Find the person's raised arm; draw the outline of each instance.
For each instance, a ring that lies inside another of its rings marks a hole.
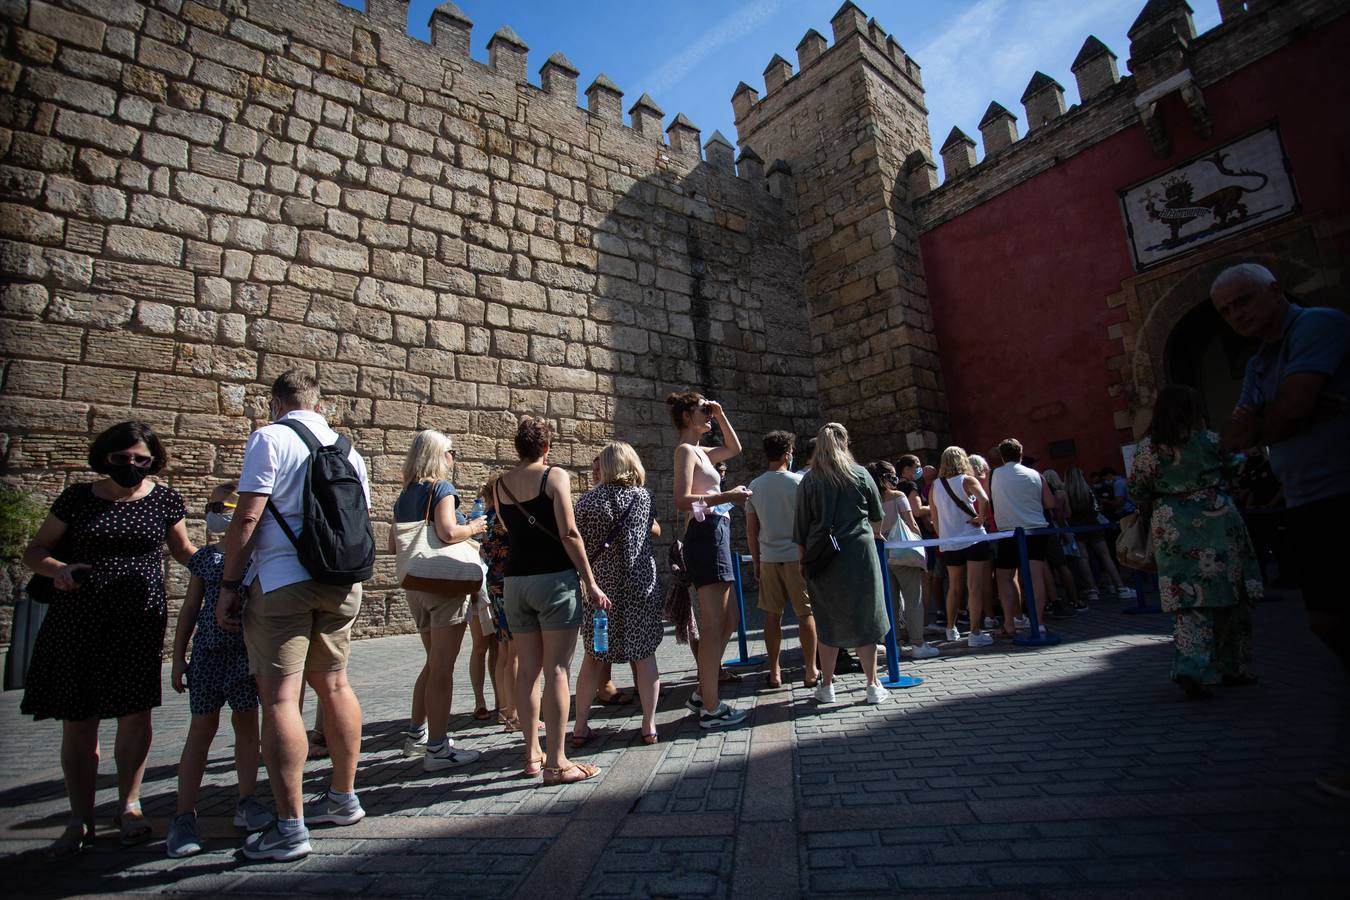
[[[73,591],[79,586],[76,581],[77,573],[93,569],[89,564],[67,564],[52,555],[66,532],[67,524],[50,512],[25,549],[22,560],[25,566],[38,575],[53,578],[55,586],[58,590]]]
[[[548,473],[547,484],[553,491],[553,505],[556,523],[564,548],[577,570],[592,604],[599,609],[611,609],[611,602],[596,582],[586,553],[583,540],[575,521],[570,491],[569,475],[560,467],[555,466]]]
[[[453,495],[445,494],[436,502],[433,517],[437,534],[444,543],[451,544],[474,538],[483,533],[486,528],[486,516],[480,517],[463,524],[458,522]],[[428,489],[435,491],[435,485],[430,485]]]
[[[713,417],[717,420],[724,439],[724,446],[707,449],[710,462],[714,464],[738,456],[742,451],[742,446],[736,433],[731,425],[721,404],[715,401],[706,401],[706,406]]]

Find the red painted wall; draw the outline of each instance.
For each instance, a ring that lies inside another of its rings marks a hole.
[[[1164,101],[1163,115],[1174,146],[1168,160],[1154,158],[1143,126],[1132,127],[923,235],[920,241],[956,442],[981,455],[1005,436],[1016,436],[1041,463],[1049,466],[1048,443],[1061,439],[1075,439],[1078,464],[1093,469],[1109,464],[1122,467],[1113,412],[1125,402],[1108,396],[1107,359],[1122,352],[1121,342],[1107,339],[1108,325],[1124,319],[1123,309],[1107,309],[1105,299],[1133,274],[1117,191],[1277,119],[1306,213],[1344,213],[1350,206],[1350,81],[1343,73],[1350,51],[1350,16],[1344,16],[1203,91],[1215,132],[1209,141],[1197,139],[1178,95]]]

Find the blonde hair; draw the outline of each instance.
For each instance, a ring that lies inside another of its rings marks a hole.
[[[974,475],[970,460],[963,448],[956,446],[950,446],[941,453],[938,472],[938,477],[944,479],[950,478],[959,474]]]
[[[821,427],[817,433],[811,464],[811,472],[818,472],[825,480],[838,484],[846,483],[853,478],[851,467],[856,464],[849,448],[849,437],[846,429],[841,423],[831,422]]]
[[[445,455],[452,449],[452,442],[448,435],[436,430],[429,429],[419,432],[414,438],[405,458],[402,472],[404,485],[425,481],[448,480],[451,473],[451,466]]]
[[[609,442],[602,449],[597,459],[601,475],[601,484],[618,484],[628,488],[645,485],[645,470],[638,455],[632,446],[624,442]]]
[[[990,470],[990,466],[987,460],[981,455],[973,454],[968,457],[973,475],[978,478],[982,475],[987,475]]]
[[[1069,507],[1069,515],[1084,515],[1094,508],[1094,499],[1090,488],[1079,467],[1071,466],[1066,470],[1065,489]]]

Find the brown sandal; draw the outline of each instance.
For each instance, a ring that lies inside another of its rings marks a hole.
[[[473,719],[477,721],[488,721],[492,716],[491,712],[484,706],[478,706],[473,713]]]
[[[544,774],[543,785],[550,786],[574,783],[592,778],[599,774],[601,770],[597,767],[586,763],[573,763],[568,766],[559,768],[547,767],[543,769]],[[581,777],[564,777],[565,773],[573,772],[579,772]]]
[[[522,771],[521,776],[525,778],[532,778],[539,777],[544,770],[543,765],[545,758],[542,756],[534,759],[527,760],[525,767]]]
[[[653,745],[657,743],[659,739],[657,733],[652,733],[650,734],[643,734],[642,737],[644,744],[649,745]]]

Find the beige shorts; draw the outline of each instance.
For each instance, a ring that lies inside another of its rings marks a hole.
[[[425,633],[436,627],[461,625],[467,622],[471,598],[467,595],[459,598],[442,596],[422,591],[406,591],[406,599],[413,619],[419,633]]]
[[[256,579],[249,587],[242,619],[250,671],[254,675],[275,676],[290,675],[305,671],[340,671],[345,670],[350,650],[350,631],[361,605],[362,585],[326,585],[310,580],[288,585],[265,593]]]
[[[799,561],[781,563],[761,562],[760,571],[758,609],[776,615],[783,613],[789,600],[798,618],[813,615],[806,584],[801,574]]]

